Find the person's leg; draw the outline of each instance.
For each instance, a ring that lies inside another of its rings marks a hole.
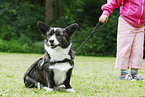
[[[134,31],[136,34],[133,42],[131,54],[130,56],[129,67],[131,67],[131,74],[134,79],[139,80],[143,80],[143,77],[139,76],[138,75],[138,69],[142,69],[143,54],[144,40],[144,28],[143,27],[139,29],[134,29]]]
[[[131,52],[131,48],[133,41],[133,40],[135,36],[135,35],[130,28],[131,25],[127,23],[124,19],[120,18],[119,19],[118,29],[117,40],[117,54],[115,68],[119,68],[121,71],[121,75],[120,73],[119,79],[121,80],[125,78],[127,78],[122,75],[126,75],[125,76],[128,74],[127,70],[129,66],[129,57]]]
[[[141,33],[136,33],[133,43],[131,49],[132,49],[131,52],[129,63],[129,67],[133,68],[134,70],[141,69],[142,69],[143,54],[144,40],[144,31],[139,32]]]
[[[118,29],[117,38],[117,50],[116,61],[115,68],[118,68],[124,70],[129,68],[129,59],[131,52],[131,48],[135,35],[135,33],[132,33],[132,30],[130,28],[131,25],[127,23],[124,19],[120,18],[119,21]]]

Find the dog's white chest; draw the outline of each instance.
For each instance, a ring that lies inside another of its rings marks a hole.
[[[70,50],[71,44],[70,45],[68,48],[64,49],[63,49],[60,47],[54,48],[56,49],[51,49],[51,48],[45,45],[44,44],[45,48],[45,49],[49,54],[51,58],[51,61],[61,61],[65,59],[71,59],[69,54],[68,54]]]
[[[66,79],[66,75],[69,69],[73,67],[67,62],[64,63],[56,63],[56,64],[49,67],[49,68],[53,70],[54,74],[54,80],[56,85],[59,85],[63,83]]]

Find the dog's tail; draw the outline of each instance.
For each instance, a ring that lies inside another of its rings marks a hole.
[[[43,57],[41,57],[41,58],[32,64],[29,68],[24,75],[24,83],[26,79],[26,77],[29,73],[30,74],[31,71],[36,67],[37,63],[41,60],[43,60]]]

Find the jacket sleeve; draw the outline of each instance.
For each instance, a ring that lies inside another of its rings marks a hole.
[[[109,16],[110,13],[112,13],[114,8],[118,8],[120,5],[120,4],[124,2],[124,0],[108,0],[107,4],[103,5],[101,9],[103,10],[103,14],[105,14]]]

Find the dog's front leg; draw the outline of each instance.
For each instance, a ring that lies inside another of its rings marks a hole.
[[[46,78],[48,83],[48,87],[44,87],[45,90],[46,88],[47,93],[49,91],[53,91],[54,89],[55,84],[54,79],[54,73],[51,69],[51,72],[50,69],[48,73],[47,71],[47,74]]]
[[[66,91],[69,92],[75,92],[75,90],[71,87],[70,82],[72,72],[72,68],[70,69],[69,69],[67,73],[67,77],[64,83],[66,88]]]

